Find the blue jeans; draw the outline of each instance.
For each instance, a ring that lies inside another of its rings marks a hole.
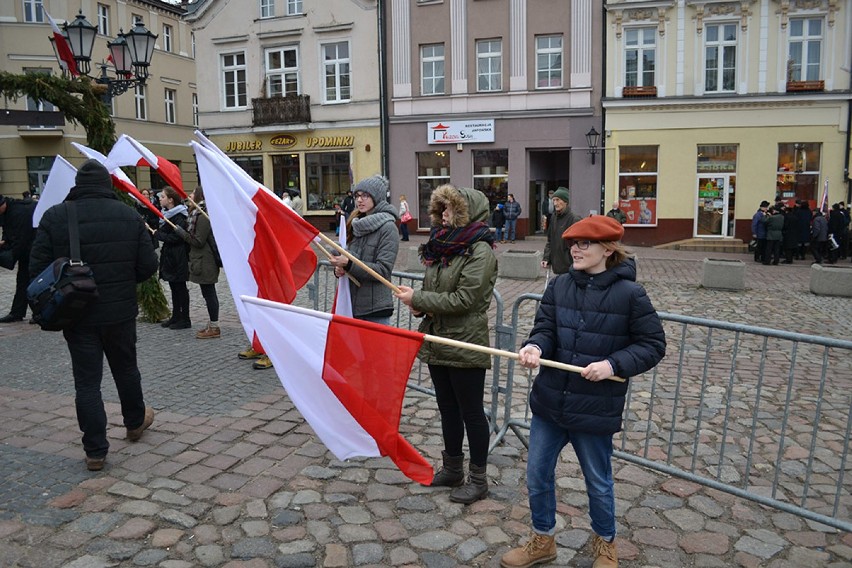
[[[503,240],[503,228],[502,226],[500,227],[496,227],[495,230],[495,239],[498,243],[499,242]]]
[[[391,326],[391,316],[367,316],[363,316],[356,319],[361,319],[361,320],[379,324],[384,325]]]
[[[554,535],[556,520],[555,468],[562,449],[570,442],[577,456],[585,480],[588,496],[592,530],[598,535],[608,540],[616,536],[614,486],[611,464],[612,448],[612,434],[601,435],[569,431],[549,421],[534,415],[531,422],[527,471],[527,483],[533,528],[537,534]]]
[[[506,238],[511,241],[514,241],[516,236],[516,229],[517,219],[510,220],[505,220],[505,228]]]

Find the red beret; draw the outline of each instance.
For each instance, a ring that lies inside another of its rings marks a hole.
[[[622,237],[624,233],[624,228],[616,219],[601,215],[594,215],[577,222],[570,226],[562,235],[563,239],[577,240],[608,241],[619,241]]]

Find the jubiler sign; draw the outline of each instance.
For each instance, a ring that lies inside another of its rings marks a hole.
[[[428,144],[449,144],[494,142],[494,119],[488,120],[454,121],[431,122],[427,123]]]

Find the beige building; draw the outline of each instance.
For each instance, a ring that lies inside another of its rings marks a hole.
[[[83,0],[71,3],[61,0],[17,0],[0,2],[0,70],[16,74],[27,73],[57,74],[61,72],[49,40],[51,29],[42,7],[60,24],[73,21],[79,9],[99,29],[92,54],[92,76],[101,76],[100,64],[110,55],[105,43],[114,39],[120,30],[129,31],[137,19],[158,36],[147,83],[108,101],[118,134],[127,133],[160,156],[181,165],[185,187],[192,188],[197,182],[193,155],[187,144],[192,135],[197,106],[192,34],[182,19],[184,8],[156,0]],[[83,158],[70,142],[86,143],[86,133],[81,127],[64,121],[59,112],[51,112],[28,124],[21,118],[0,123],[0,193],[19,198],[24,191],[40,193],[56,155],[61,155],[78,166]],[[147,167],[128,168],[138,187],[162,187],[163,181]],[[7,110],[56,111],[50,104],[24,98],[5,102]]]
[[[618,200],[628,216],[626,242],[650,245],[691,238],[751,239],[751,218],[762,200],[809,201],[812,208],[821,202],[826,187],[828,205],[848,198],[849,115],[852,14],[849,0],[610,0],[606,1],[607,73],[605,99],[606,202]]]
[[[199,92],[199,117],[204,133],[256,179],[280,195],[287,191],[302,196],[306,219],[325,231],[334,220],[334,205],[340,203],[353,182],[381,172],[380,91],[376,0],[346,0],[315,2],[299,0],[264,0],[249,2],[230,2],[223,0],[203,0],[196,5],[187,19],[194,31],[198,54],[197,81],[206,87]]]

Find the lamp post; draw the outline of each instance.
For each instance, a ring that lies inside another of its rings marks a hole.
[[[101,75],[92,79],[107,89],[102,98],[106,104],[114,97],[122,94],[133,87],[144,85],[149,75],[149,68],[157,36],[145,28],[141,20],[137,20],[132,30],[126,33],[121,29],[115,40],[106,42],[115,71],[115,78],[107,75],[108,64],[100,63]],[[90,23],[80,10],[73,22],[64,24],[64,33],[73,56],[79,74],[89,77],[91,70],[91,55],[97,33],[97,27]],[[59,58],[54,41],[54,50]]]
[[[591,162],[594,166],[596,156],[599,150],[598,146],[600,139],[600,132],[599,134],[593,126],[585,135],[588,146],[588,152],[591,156]]]

